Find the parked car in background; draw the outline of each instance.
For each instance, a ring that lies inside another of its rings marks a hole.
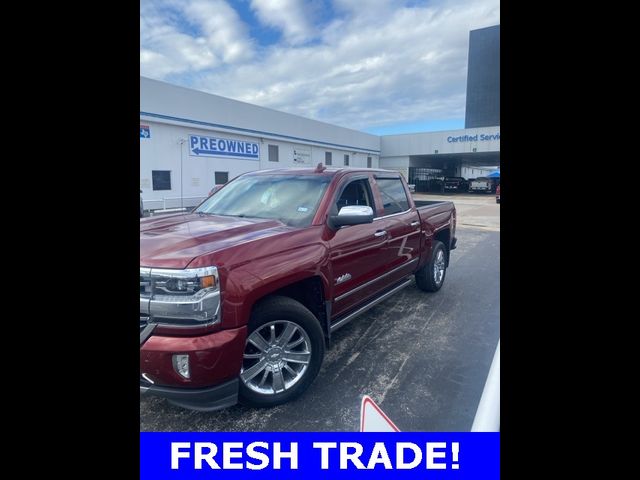
[[[467,192],[469,187],[467,180],[462,177],[445,177],[444,182],[444,192]]]
[[[488,179],[483,177],[472,180],[469,187],[469,192],[480,193],[490,193],[492,190],[492,182]]]
[[[428,191],[433,192],[445,193],[444,192],[444,177],[433,177],[428,180]]]
[[[500,185],[499,183],[496,189],[496,203],[500,204]]]
[[[140,190],[140,218],[143,218],[144,214],[143,204],[142,195],[141,197],[142,190]]]

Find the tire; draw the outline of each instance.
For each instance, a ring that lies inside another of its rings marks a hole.
[[[447,250],[442,242],[434,240],[430,261],[415,273],[415,277],[417,285],[421,290],[428,292],[435,292],[439,290],[445,282],[447,259]],[[436,266],[440,267],[436,270]]]
[[[300,303],[288,297],[274,296],[263,301],[255,307],[250,319],[248,333],[243,354],[243,362],[240,375],[239,400],[243,405],[255,407],[270,407],[286,403],[300,396],[312,383],[320,370],[324,355],[324,335],[318,320],[307,308]],[[288,340],[283,336],[291,334]]]

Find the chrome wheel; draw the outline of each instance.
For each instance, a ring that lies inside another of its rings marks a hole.
[[[438,285],[442,282],[444,276],[445,268],[445,257],[444,252],[442,249],[437,252],[433,267],[433,274],[435,283]]]
[[[311,342],[309,336],[300,325],[286,320],[279,320],[265,324],[254,331],[247,337],[240,376],[242,381],[250,390],[262,394],[276,394],[288,390],[301,380],[308,368],[311,358]]]

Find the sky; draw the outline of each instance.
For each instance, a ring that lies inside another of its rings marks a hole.
[[[464,128],[469,30],[500,24],[499,0],[140,0],[140,67],[142,76],[378,135]]]

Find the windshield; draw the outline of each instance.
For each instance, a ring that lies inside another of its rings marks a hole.
[[[195,210],[194,213],[229,216],[277,219],[290,226],[306,226],[310,225],[322,197],[330,181],[330,177],[326,176],[300,175],[250,175],[237,178],[215,193]]]

